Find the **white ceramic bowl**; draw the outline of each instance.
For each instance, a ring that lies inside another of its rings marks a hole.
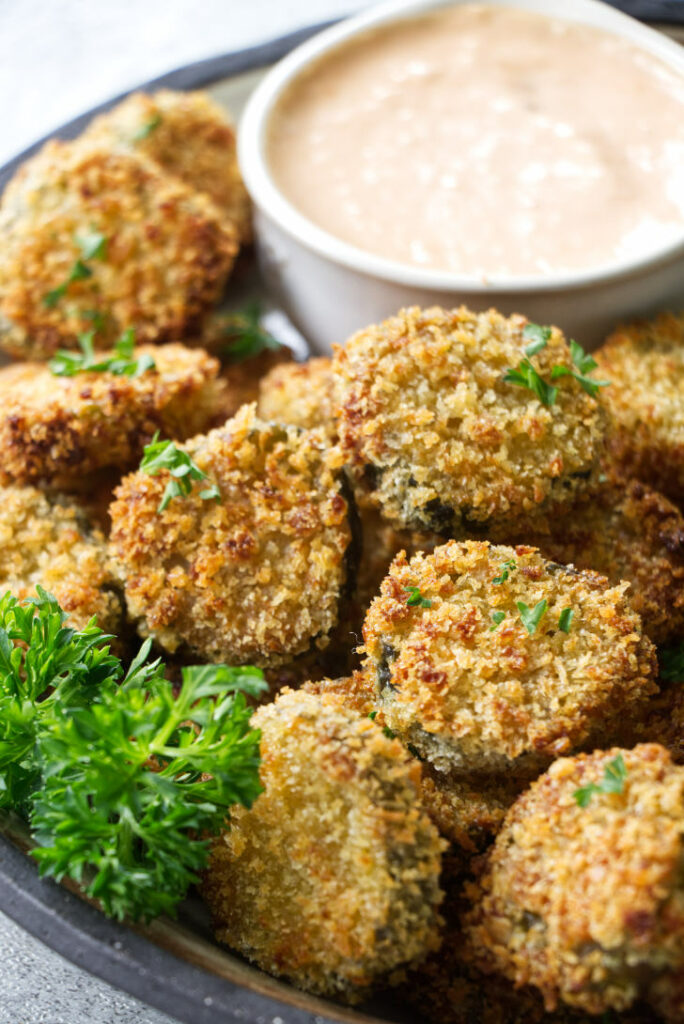
[[[392,0],[320,33],[291,53],[265,76],[247,105],[239,130],[239,159],[245,182],[254,202],[259,259],[268,284],[277,299],[316,349],[325,353],[360,327],[379,321],[407,304],[455,306],[462,303],[477,310],[493,306],[505,313],[522,312],[536,322],[556,324],[589,348],[596,346],[616,322],[662,309],[683,307],[682,286],[684,279],[684,230],[681,240],[633,260],[617,262],[600,270],[485,282],[475,278],[419,268],[381,258],[340,240],[313,224],[286,199],[273,182],[266,158],[266,131],[271,113],[288,84],[309,65],[350,38],[380,24],[465,0]],[[501,6],[514,6],[601,28],[627,38],[684,75],[684,47],[597,0],[486,0]]]

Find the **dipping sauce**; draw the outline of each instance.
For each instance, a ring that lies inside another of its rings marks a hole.
[[[382,257],[407,264],[481,278],[535,276],[590,269],[676,241],[684,232],[684,78],[645,51],[612,33],[530,12],[482,4],[463,4],[380,27],[330,53],[296,79],[274,109],[269,126],[267,157],[276,185],[302,214],[337,238]]]

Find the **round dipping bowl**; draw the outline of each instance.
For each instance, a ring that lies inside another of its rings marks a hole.
[[[679,239],[636,259],[625,259],[584,271],[534,276],[487,279],[421,268],[380,257],[338,239],[309,220],[292,205],[275,184],[268,165],[266,143],[269,118],[288,85],[309,66],[350,39],[380,25],[458,3],[464,0],[393,0],[332,27],[300,46],[272,69],[256,89],[244,113],[239,133],[239,158],[243,176],[254,203],[258,256],[267,282],[274,295],[315,348],[325,354],[359,328],[379,321],[406,305],[466,305],[475,310],[495,307],[505,314],[520,312],[537,322],[556,324],[587,347],[594,348],[618,322],[662,309],[681,307],[684,275],[684,227]],[[684,47],[598,0],[487,0],[487,4],[514,7],[595,27],[623,37],[684,75]]]

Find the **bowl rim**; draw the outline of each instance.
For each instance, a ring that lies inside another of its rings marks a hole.
[[[412,288],[478,294],[494,292],[513,295],[592,288],[641,273],[684,256],[684,224],[679,239],[650,248],[640,256],[620,259],[590,269],[539,276],[469,275],[418,267],[378,256],[340,239],[320,227],[297,209],[277,186],[270,171],[266,153],[266,136],[270,116],[289,85],[313,64],[354,37],[385,24],[410,18],[445,6],[460,5],[471,0],[388,0],[324,30],[292,51],[268,72],[250,97],[241,119],[238,132],[238,157],[242,176],[257,210],[292,239],[327,260],[369,277]],[[489,5],[522,9],[605,30],[625,38],[684,76],[684,46],[600,0],[550,0],[483,0]]]

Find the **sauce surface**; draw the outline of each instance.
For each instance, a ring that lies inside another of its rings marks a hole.
[[[377,255],[406,264],[479,277],[541,275],[595,268],[677,240],[684,231],[684,77],[641,49],[612,33],[534,13],[482,4],[464,4],[378,28],[328,54],[294,81],[271,115],[266,154],[276,185],[299,211],[334,236]]]

